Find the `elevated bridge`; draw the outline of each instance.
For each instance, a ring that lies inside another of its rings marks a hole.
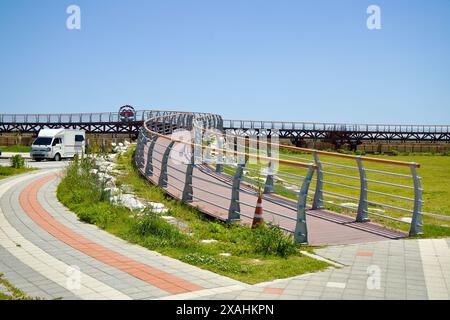
[[[294,143],[298,145],[305,139],[322,140],[344,143],[370,141],[450,142],[450,125],[404,125],[364,124],[322,123],[274,121],[239,120],[222,119],[221,127],[237,135],[252,136],[263,134],[269,136],[276,135],[280,138],[290,139]],[[91,134],[116,134],[121,133],[137,135],[145,120],[157,116],[169,114],[173,111],[161,110],[138,110],[132,117],[124,119],[120,112],[61,114],[0,114],[0,133],[11,133],[15,132],[37,134],[42,128],[66,128],[81,129]]]

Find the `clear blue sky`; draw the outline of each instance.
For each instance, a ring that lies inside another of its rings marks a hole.
[[[243,0],[119,0],[0,0],[0,113],[31,113],[111,111],[124,104],[142,107],[216,112],[230,118],[246,118],[333,122],[450,124],[450,0],[331,0],[327,1]],[[366,26],[366,9],[371,4],[380,5],[382,15],[382,29],[369,31]],[[81,30],[66,30],[66,7],[75,3],[81,7]]]

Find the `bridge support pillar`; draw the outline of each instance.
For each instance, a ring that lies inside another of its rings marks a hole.
[[[182,201],[185,202],[192,202],[193,200],[193,189],[192,185],[193,171],[195,163],[195,160],[194,147],[192,144],[191,149],[191,158],[189,163],[187,164],[185,178],[185,182],[183,191],[182,196]]]
[[[271,194],[274,188],[274,183],[273,174],[274,176],[272,161],[270,161],[268,165],[268,172],[267,177],[266,179],[263,193],[266,194]],[[268,157],[271,157],[271,150],[267,149]]]
[[[316,184],[315,194],[314,195],[312,209],[314,210],[319,209],[323,209],[323,174],[322,165],[316,150],[314,150],[312,154],[313,154],[314,160],[317,167]]]
[[[303,243],[308,244],[308,234],[306,218],[306,207],[309,187],[314,173],[314,166],[310,165],[306,174],[303,182],[301,186],[297,204],[297,220],[294,234],[294,238],[297,243]]]
[[[368,189],[366,173],[361,157],[357,155],[356,159],[360,175],[360,196],[357,215],[356,220],[358,222],[367,222],[371,220],[368,217],[368,213],[367,190]]]
[[[167,187],[168,183],[168,177],[167,170],[170,153],[175,142],[176,141],[171,141],[165,151],[162,158],[161,163],[161,169],[159,178],[158,182],[158,186],[163,187]]]
[[[217,173],[221,173],[223,172],[223,168],[224,156],[223,151],[216,150],[216,171]],[[223,149],[223,137],[222,137],[219,135],[217,135],[217,148],[221,150]]]
[[[146,144],[147,138],[144,133],[143,129],[141,129],[141,130],[138,137],[137,146],[135,153],[135,160],[138,169],[142,169],[144,166],[144,149]]]
[[[409,236],[415,236],[423,234],[422,227],[423,229],[422,210],[422,206],[423,202],[422,198],[423,190],[421,184],[421,177],[417,175],[416,164],[411,162],[410,167],[414,182],[414,207]]]
[[[228,214],[228,218],[227,221],[229,222],[240,219],[240,197],[239,199],[240,184],[242,177],[245,164],[238,164],[234,175],[232,187],[231,192],[231,200]]]
[[[145,176],[153,176],[153,151],[157,140],[157,136],[153,136],[149,139],[151,140],[150,145],[148,149],[147,157],[147,161],[145,169]]]

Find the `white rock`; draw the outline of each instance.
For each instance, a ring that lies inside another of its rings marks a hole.
[[[123,147],[125,145],[123,143],[119,142],[118,145],[119,147]]]
[[[125,146],[129,146],[130,144],[131,143],[127,140],[125,140],[124,143]]]
[[[199,242],[207,244],[219,242],[217,240],[213,239],[204,239],[206,240],[202,240]]]
[[[231,253],[225,253],[227,252],[223,253],[218,254],[221,256],[230,257],[231,255]]]
[[[358,204],[354,203],[341,203],[342,206],[352,207],[356,207],[354,208],[358,207]]]
[[[175,220],[175,218],[171,216],[161,216],[161,218],[167,221]]]
[[[155,202],[150,202],[148,203],[151,208],[156,209],[161,209],[165,207],[164,204]]]
[[[91,169],[89,172],[92,174],[97,175],[98,173],[98,169]]]
[[[140,201],[133,196],[135,195],[129,194],[122,194],[120,197],[121,204],[129,209],[133,211],[135,210],[142,211],[144,208],[145,210],[145,205]]]

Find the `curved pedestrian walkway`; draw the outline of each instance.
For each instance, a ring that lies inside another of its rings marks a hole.
[[[0,184],[0,270],[10,282],[32,296],[47,298],[86,299],[154,299],[182,294],[187,295],[194,293],[198,296],[209,294],[211,289],[219,292],[246,287],[237,281],[192,266],[126,242],[111,235],[91,225],[80,222],[75,215],[59,204],[56,198],[57,175],[55,169],[42,171],[3,180]]]

